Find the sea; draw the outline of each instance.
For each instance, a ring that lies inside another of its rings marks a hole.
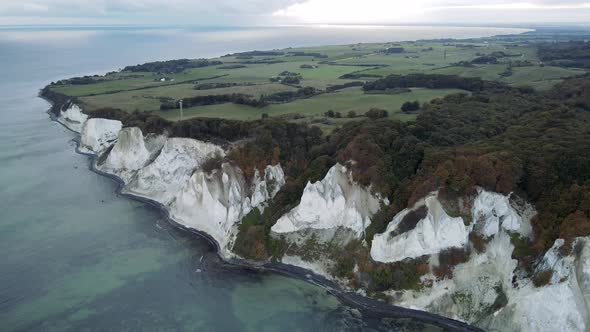
[[[366,42],[392,42],[405,40],[480,37],[524,32],[520,29],[480,27],[372,26],[211,27],[167,26],[0,26],[0,331],[421,331],[439,331],[438,327],[411,319],[383,317],[341,302],[323,288],[305,281],[277,274],[232,267],[220,262],[213,247],[204,238],[171,225],[160,211],[150,206],[116,194],[117,184],[90,171],[88,158],[75,152],[75,134],[50,119],[46,112],[50,105],[38,96],[39,89],[53,81],[74,76],[105,73],[129,65],[158,60],[211,57],[239,51]]]

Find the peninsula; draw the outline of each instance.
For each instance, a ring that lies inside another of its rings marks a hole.
[[[94,155],[95,170],[121,179],[123,193],[157,202],[177,224],[205,233],[218,244],[219,253],[225,260],[263,266],[292,266],[313,272],[348,292],[462,321],[484,329],[507,331],[584,331],[590,329],[590,75],[590,45],[582,34],[562,34],[543,30],[518,35],[466,40],[437,40],[243,52],[210,59],[164,61],[130,66],[108,74],[65,79],[46,86],[40,94],[52,102],[51,113],[57,121],[80,134],[79,151]]]

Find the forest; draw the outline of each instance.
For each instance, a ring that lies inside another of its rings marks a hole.
[[[190,60],[188,59],[181,59],[177,60],[161,61],[146,63],[140,65],[128,66],[123,69],[124,72],[152,72],[162,74],[170,74],[183,72],[185,70],[193,68],[200,68],[210,66],[220,65],[223,63],[220,61],[212,61],[205,59]]]
[[[420,87],[425,88],[438,89],[455,88],[475,92],[477,91],[506,88],[503,84],[495,81],[485,81],[479,78],[471,77],[462,77],[455,75],[430,74],[416,73],[418,74],[400,75],[390,75],[384,78],[376,80],[371,82],[367,82],[363,87],[364,91],[386,90],[388,89]]]
[[[113,109],[94,111],[89,116],[120,119],[127,126],[138,126],[146,133],[168,132],[171,136],[188,137],[225,144],[238,140],[245,142],[231,150],[228,160],[241,167],[248,179],[252,177],[255,169],[281,162],[288,181],[267,210],[249,223],[243,223],[234,249],[244,257],[262,259],[282,254],[281,242],[269,237],[270,229],[279,217],[297,205],[307,181],[319,181],[331,166],[338,162],[346,164],[351,160],[357,161],[351,167],[354,179],[389,198],[393,204],[377,216],[367,232],[367,239],[384,230],[391,217],[431,191],[439,189],[447,196],[452,197],[473,193],[474,185],[505,194],[512,193],[535,204],[538,214],[533,221],[535,236],[532,248],[519,258],[522,262],[529,262],[549,248],[557,238],[565,238],[568,246],[575,237],[590,235],[590,102],[590,76],[567,80],[544,93],[528,89],[478,90],[472,95],[462,94],[451,95],[425,103],[415,121],[404,122],[376,117],[347,123],[326,137],[318,127],[289,122],[279,118],[268,118],[255,121],[240,121],[198,118],[173,123],[146,112],[129,113]],[[572,249],[566,245],[564,250]]]
[[[554,43],[544,43],[539,45],[538,54],[540,59],[551,65],[555,65],[565,67],[590,68],[590,42],[578,41],[568,41],[570,42]]]

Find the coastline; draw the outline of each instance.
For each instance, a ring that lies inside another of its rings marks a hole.
[[[483,331],[483,330],[460,321],[422,311],[396,306],[364,296],[360,294],[346,290],[335,282],[306,269],[286,264],[275,262],[259,262],[235,258],[227,258],[222,255],[219,244],[207,233],[187,227],[177,222],[171,217],[169,212],[162,204],[145,197],[123,192],[124,183],[122,179],[115,175],[99,170],[95,167],[98,156],[80,151],[79,146],[79,139],[76,139],[76,152],[89,157],[90,163],[89,169],[95,173],[110,179],[117,184],[115,194],[156,207],[163,213],[169,223],[175,227],[192,233],[205,239],[214,247],[221,266],[228,268],[241,269],[252,272],[269,272],[309,282],[324,289],[339,300],[343,304],[359,310],[364,311],[382,318],[406,318],[415,319],[427,324],[454,331]],[[51,106],[47,112],[52,120],[58,123],[67,129],[79,135],[80,134],[58,121],[54,111],[61,108],[60,102],[52,100],[51,96],[43,95],[43,89],[38,96],[49,102]]]

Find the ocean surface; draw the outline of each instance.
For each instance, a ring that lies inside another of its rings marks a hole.
[[[200,237],[171,226],[159,211],[145,204],[117,196],[115,183],[90,171],[88,158],[75,153],[74,134],[51,120],[47,114],[48,103],[37,97],[38,90],[52,81],[84,74],[104,73],[131,64],[164,59],[210,57],[238,51],[359,42],[378,42],[438,38],[462,38],[521,32],[515,29],[428,27],[294,27],[270,28],[101,27],[0,27],[0,248],[0,331],[244,331],[379,330],[437,330],[437,328],[407,319],[384,319],[363,311],[361,316],[321,288],[302,281],[273,274],[249,271],[220,264],[211,245]]]

